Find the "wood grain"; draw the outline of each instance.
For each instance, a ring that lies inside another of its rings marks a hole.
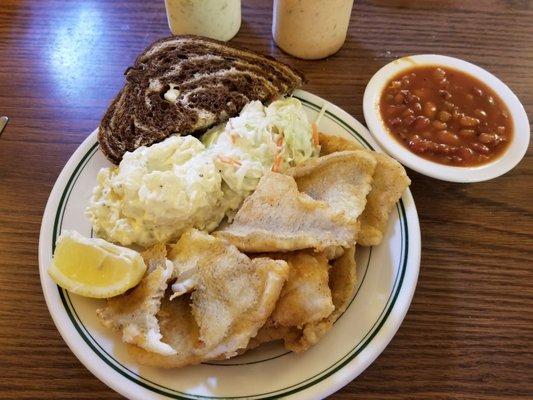
[[[0,398],[25,399],[115,399],[121,397],[91,375],[74,357],[57,332],[48,313],[40,287],[37,258],[38,234],[45,203],[57,175],[78,144],[96,127],[106,107],[124,81],[122,73],[140,51],[153,40],[168,34],[163,1],[49,0],[2,0],[0,7],[0,112],[11,119],[0,140]],[[506,175],[489,182],[465,185],[439,182],[410,171],[413,193],[420,216],[423,244],[421,271],[417,290],[404,323],[386,350],[362,375],[331,398],[340,399],[529,399],[533,398],[533,168],[531,147],[521,164]],[[377,69],[396,57],[418,53],[439,53],[463,58],[490,70],[506,82],[517,94],[531,117],[533,109],[533,3],[528,0],[482,0],[467,2],[460,0],[356,0],[347,43],[337,55],[322,61],[301,61],[284,54],[271,41],[271,1],[243,0],[243,27],[234,42],[274,56],[301,69],[310,80],[305,88],[339,105],[359,120],[363,120],[361,104],[365,85]]]

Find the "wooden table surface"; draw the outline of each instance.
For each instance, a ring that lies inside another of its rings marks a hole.
[[[123,71],[152,40],[169,35],[163,1],[51,0],[2,0],[0,7],[0,113],[11,118],[0,140],[0,398],[107,399],[121,398],[87,371],[69,350],[55,328],[45,304],[39,280],[37,254],[39,229],[45,204],[58,173],[78,145],[97,126],[106,107],[123,83]],[[399,331],[382,355],[363,374],[331,398],[382,399],[533,399],[533,156],[531,146],[525,158],[513,171],[490,182],[463,185],[437,181],[409,171],[422,229],[422,259],[418,286],[409,311]],[[397,57],[419,53],[440,53],[462,58],[488,69],[508,84],[521,100],[531,117],[533,109],[533,2],[529,0],[431,0],[356,0],[348,39],[341,52],[324,61],[301,61],[281,53],[271,39],[271,1],[243,1],[243,25],[234,42],[277,57],[301,69],[310,80],[304,88],[333,102],[363,122],[362,97],[366,83],[379,68]]]

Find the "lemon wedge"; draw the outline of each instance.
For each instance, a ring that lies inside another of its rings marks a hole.
[[[138,284],[142,278],[147,268],[141,255],[136,251],[110,243],[102,239],[84,237],[75,231],[64,231],[57,241],[52,263],[47,271],[56,284],[67,290],[85,297],[98,298],[107,298],[121,294]]]

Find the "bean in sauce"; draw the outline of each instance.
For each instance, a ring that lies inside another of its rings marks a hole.
[[[441,66],[422,66],[403,71],[388,82],[381,96],[380,105],[381,116],[388,129],[397,140],[413,152],[425,158],[445,165],[464,166],[473,166],[487,163],[502,155],[512,139],[513,131],[513,122],[506,106],[496,93],[486,85],[474,77],[460,71]]]

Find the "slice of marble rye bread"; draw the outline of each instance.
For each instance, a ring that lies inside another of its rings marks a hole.
[[[269,101],[277,97],[291,92],[304,83],[304,76],[293,68],[272,58],[214,40],[196,36],[186,35],[165,38],[157,41],[147,48],[125,72],[126,84],[113,101],[101,121],[98,136],[101,150],[111,162],[118,164],[126,151],[132,151],[141,146],[158,142],[174,134],[197,134],[238,114],[245,105],[252,100]]]

